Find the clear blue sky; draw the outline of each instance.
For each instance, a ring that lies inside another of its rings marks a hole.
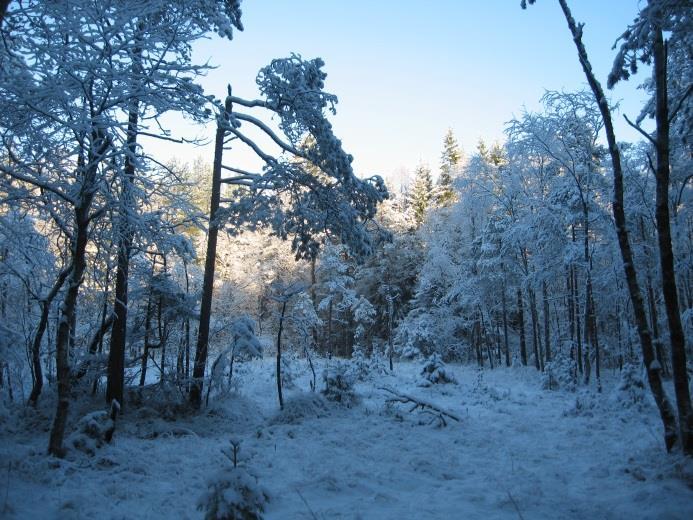
[[[254,80],[257,71],[275,57],[283,57],[294,51],[306,58],[320,56],[326,61],[327,89],[339,96],[338,113],[332,119],[336,132],[355,159],[354,166],[360,175],[380,174],[389,178],[401,177],[403,169],[412,170],[420,161],[427,162],[437,174],[443,136],[450,126],[467,154],[472,153],[480,137],[487,141],[502,140],[504,123],[527,108],[535,110],[545,89],[576,89],[586,85],[571,38],[556,0],[540,0],[524,12],[518,0],[340,0],[246,0],[242,3],[245,32],[236,33],[233,42],[212,39],[195,46],[195,58],[219,66],[202,81],[207,93],[224,96],[226,83],[232,83],[236,95],[252,98],[257,96]],[[573,0],[569,2],[577,20],[585,22],[585,41],[599,79],[604,83],[613,58],[612,44],[634,17],[641,2],[634,0]],[[620,100],[627,115],[637,116],[644,94],[634,87],[644,78],[643,73],[610,93],[613,100]],[[187,159],[200,154],[212,162],[210,147],[194,150],[166,146],[164,153]],[[251,154],[239,148],[230,152],[226,162],[249,166]],[[620,140],[636,140],[638,135],[624,125],[619,114],[617,130]],[[213,127],[202,130],[186,129],[188,133],[212,136]]]

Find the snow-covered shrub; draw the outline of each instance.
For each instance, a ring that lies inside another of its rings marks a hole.
[[[422,379],[418,386],[429,386],[433,384],[458,383],[453,375],[447,368],[440,355],[436,354],[432,354],[426,361],[421,371]]]
[[[473,389],[473,392],[477,394],[483,392],[487,389],[484,379],[484,371],[483,366],[479,365],[477,367],[477,375]]]
[[[337,402],[349,407],[357,403],[358,399],[353,387],[355,380],[342,363],[338,365],[328,368],[323,373],[323,380],[326,387],[321,391],[327,400]]]
[[[274,424],[294,424],[299,423],[306,418],[317,418],[327,416],[327,407],[323,397],[317,394],[310,392],[293,395],[286,399],[284,404],[284,408],[277,413],[271,421]]]
[[[565,356],[560,356],[552,361],[545,364],[545,369],[541,379],[541,387],[545,390],[555,390],[560,389],[574,392],[577,387],[577,367],[574,360]]]
[[[291,389],[295,388],[295,378],[296,378],[294,361],[288,356],[283,356],[281,359],[281,379],[283,388]]]
[[[574,416],[572,417],[583,416],[592,417],[594,414],[594,410],[599,407],[599,401],[595,395],[589,391],[584,391],[577,394],[575,400],[571,402],[569,406],[563,411],[563,416]]]
[[[370,373],[370,360],[366,353],[364,348],[359,345],[355,345],[353,351],[348,370],[350,375],[356,379],[362,381],[366,380]]]
[[[215,477],[209,480],[207,484],[207,489],[200,498],[197,505],[198,510],[204,511],[206,520],[258,520],[263,518],[262,514],[270,498],[266,489],[258,483],[258,478],[243,468],[234,468],[230,470],[224,470]]]
[[[368,355],[363,347],[356,345],[353,352],[349,367],[349,372],[356,380],[364,381],[374,375],[382,375],[388,373],[388,361],[385,354],[374,348],[370,356]]]
[[[77,424],[76,431],[71,434],[66,442],[68,446],[85,453],[89,455],[94,455],[97,449],[106,443],[110,443],[115,429],[115,422],[116,416],[120,408],[117,401],[113,400],[110,411],[98,411],[90,413],[81,418]]]
[[[435,335],[431,327],[429,315],[422,311],[416,310],[412,310],[398,327],[396,335],[396,351],[403,359],[415,359],[421,356],[432,352],[436,344]]]
[[[626,407],[635,406],[639,406],[645,401],[646,395],[646,388],[642,373],[640,366],[633,364],[625,364],[621,372],[619,382],[614,390],[612,397],[613,401]]]

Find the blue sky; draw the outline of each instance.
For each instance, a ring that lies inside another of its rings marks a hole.
[[[420,162],[429,163],[436,174],[446,128],[451,127],[467,155],[473,152],[480,137],[487,141],[502,139],[505,122],[526,109],[535,110],[545,89],[575,90],[586,85],[565,21],[555,0],[540,0],[524,12],[516,0],[431,0],[427,2],[404,0],[246,0],[242,3],[245,32],[237,33],[232,42],[211,39],[195,46],[195,58],[219,66],[201,81],[208,93],[224,96],[226,83],[232,83],[236,95],[252,98],[257,96],[254,80],[257,71],[274,57],[283,57],[294,51],[306,58],[321,57],[326,61],[327,89],[339,96],[338,113],[331,121],[346,150],[355,156],[354,167],[360,175],[380,174],[391,179],[402,178]],[[604,83],[614,55],[612,45],[638,11],[638,0],[571,0],[570,5],[577,20],[585,22],[585,41],[599,79]],[[643,93],[635,88],[644,77],[642,73],[609,93],[613,100],[620,100],[625,113],[636,116],[642,103]],[[191,149],[164,145],[161,153],[187,159],[201,154],[211,163],[211,148]],[[251,153],[238,147],[227,154],[226,162],[251,168],[253,162]],[[618,139],[637,140],[637,134],[626,126],[619,114],[617,123]],[[175,130],[190,134],[211,136],[214,128],[196,129],[175,125]]]

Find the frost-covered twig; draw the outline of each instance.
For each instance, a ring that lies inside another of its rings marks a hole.
[[[439,406],[424,400],[420,398],[398,392],[393,389],[386,387],[379,387],[379,389],[387,392],[393,396],[387,399],[388,402],[397,402],[405,404],[411,404],[414,406],[408,411],[413,412],[419,407],[422,413],[433,415],[433,420],[437,419],[443,427],[447,425],[445,418],[445,416],[457,422],[461,422],[461,419],[457,415],[443,409]]]

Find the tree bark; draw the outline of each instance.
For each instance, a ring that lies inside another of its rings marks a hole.
[[[72,270],[68,280],[68,286],[61,307],[62,311],[56,336],[56,364],[58,395],[58,401],[56,413],[50,433],[48,453],[58,457],[64,457],[63,440],[67,419],[71,386],[69,352],[70,330],[70,323],[74,314],[79,290],[86,265],[85,253],[88,240],[88,211],[91,204],[91,196],[87,202],[83,201],[75,211],[75,219],[74,242],[72,249]]]
[[[600,83],[595,77],[582,40],[582,26],[577,25],[565,0],[558,0],[572,35],[585,76],[598,104],[604,123],[612,165],[614,181],[614,191],[612,207],[621,257],[639,336],[650,387],[659,410],[664,429],[664,440],[667,451],[671,450],[677,439],[676,417],[663,388],[658,364],[654,363],[655,357],[643,299],[637,277],[625,216],[623,194],[623,173],[620,152],[613,127],[609,106]]]
[[[527,366],[527,359],[526,344],[524,324],[524,311],[522,293],[521,288],[518,287],[517,292],[517,302],[519,318],[520,346],[520,357],[522,365]]]
[[[662,288],[670,335],[672,368],[679,419],[679,428],[683,451],[688,455],[693,455],[693,413],[688,380],[684,333],[679,312],[678,296],[671,235],[669,210],[670,146],[670,127],[668,103],[667,72],[667,54],[661,26],[655,20],[653,48],[656,104],[656,149],[657,165],[655,174],[656,180],[656,220],[662,280]]]
[[[33,339],[32,346],[33,384],[28,403],[33,406],[36,407],[43,385],[43,376],[40,353],[42,341],[48,323],[48,319],[51,303],[58,293],[71,271],[71,265],[60,272],[57,279],[48,295],[41,301],[41,307],[42,311],[38,327]]]
[[[126,151],[121,191],[118,247],[115,291],[114,298],[114,320],[111,335],[108,363],[108,373],[106,395],[107,402],[118,401],[120,414],[124,408],[123,396],[124,385],[125,352],[127,333],[129,264],[133,237],[134,232],[130,223],[130,212],[134,210],[134,202],[132,198],[132,191],[135,173],[135,158],[137,143],[139,116],[139,100],[136,96],[131,102],[129,109],[126,143]],[[134,86],[138,86],[141,69],[141,60],[142,48],[137,44],[133,51],[133,72],[135,77]],[[144,27],[140,21],[140,28]]]
[[[532,329],[532,343],[536,370],[541,371],[541,365],[540,361],[541,359],[539,351],[538,324],[538,319],[536,301],[536,297],[533,289],[528,289],[528,293],[530,302],[530,313]]]
[[[219,119],[215,137],[215,151],[212,176],[212,191],[210,203],[210,214],[206,256],[201,303],[200,319],[193,371],[193,380],[191,385],[189,399],[192,406],[196,408],[200,408],[203,387],[203,383],[208,352],[209,333],[216,259],[216,252],[219,224],[216,220],[220,202],[222,158],[224,147],[224,139],[227,131],[228,115],[233,110],[230,96],[226,98],[224,113],[219,115]]]
[[[502,314],[504,339],[505,357],[505,362],[507,367],[511,367],[511,360],[509,348],[508,326],[507,319],[507,312],[506,291],[505,282],[502,291]]]
[[[546,281],[542,281],[542,286],[543,306],[544,322],[545,351],[545,359],[547,363],[552,361],[552,355],[550,341],[550,310],[549,306],[548,293]]]
[[[285,300],[282,304],[277,337],[276,369],[276,379],[279,405],[282,411],[284,407],[284,403],[282,390],[281,371],[281,337],[283,330],[283,324],[287,303]]]

